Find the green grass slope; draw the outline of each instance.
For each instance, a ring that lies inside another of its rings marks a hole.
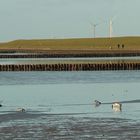
[[[86,38],[68,39],[38,39],[32,40],[17,40],[9,42],[4,43],[0,43],[0,49],[3,50],[105,50],[110,48],[111,47],[113,49],[118,49],[118,45],[119,43],[121,47],[123,43],[124,45],[124,49],[129,50],[133,49],[134,50],[139,50],[140,48],[140,37],[115,37],[113,38],[94,38],[96,39],[90,38]]]

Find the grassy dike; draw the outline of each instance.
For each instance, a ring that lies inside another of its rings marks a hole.
[[[107,50],[118,51],[131,50],[135,51],[140,50],[140,37],[116,37],[112,38],[84,38],[66,39],[42,39],[24,40],[17,40],[9,42],[1,43],[0,44],[0,51],[7,52],[13,51],[18,52],[22,51],[27,52],[41,52],[60,53],[72,53],[79,52],[79,53],[83,51],[88,53],[101,51],[109,51]]]

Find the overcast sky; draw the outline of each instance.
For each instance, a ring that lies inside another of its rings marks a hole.
[[[18,39],[23,39],[44,38],[42,39],[51,38],[84,38],[93,37],[93,29],[89,23],[102,23],[96,27],[96,37],[109,37],[109,22],[110,18],[114,17],[113,22],[113,36],[133,36],[140,35],[140,0],[0,0],[0,41],[6,41]]]

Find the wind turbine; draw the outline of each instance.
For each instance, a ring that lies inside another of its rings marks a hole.
[[[109,25],[109,36],[111,39],[112,35],[113,29],[112,25],[113,23],[111,18]]]
[[[113,35],[113,22],[116,16],[114,16],[114,17],[110,19],[109,26],[109,37],[111,38]]]
[[[99,23],[94,24],[96,23],[90,23],[93,28],[93,34],[95,39],[96,37],[96,27],[101,24]]]

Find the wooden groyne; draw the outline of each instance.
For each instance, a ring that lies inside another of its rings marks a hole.
[[[140,62],[132,63],[128,62],[122,63],[118,63],[116,62],[112,63],[106,62],[108,63],[91,63],[75,64],[14,64],[4,65],[0,65],[0,71],[98,71],[115,70],[140,70]]]
[[[140,51],[138,50],[125,50],[121,51],[115,50],[97,50],[93,51],[88,50],[84,51],[85,50],[81,51],[74,50],[72,51],[67,51],[65,52],[61,51],[51,52],[49,51],[45,53],[41,52],[43,53],[21,53],[23,52],[17,53],[2,53],[0,54],[0,58],[70,58],[74,57],[72,58],[81,57],[127,57],[136,56],[140,56]]]

